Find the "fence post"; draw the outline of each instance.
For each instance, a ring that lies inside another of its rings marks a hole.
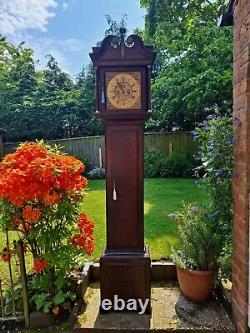
[[[171,142],[169,142],[169,155],[171,156],[173,152],[173,143]]]
[[[102,168],[102,149],[103,148],[99,147],[99,167]]]
[[[27,284],[27,279],[24,254],[23,248],[23,244],[22,240],[18,240],[17,243],[17,254],[19,259],[20,269],[21,279],[23,298],[24,317],[25,319],[25,327],[28,328],[30,327],[29,308],[29,300]]]

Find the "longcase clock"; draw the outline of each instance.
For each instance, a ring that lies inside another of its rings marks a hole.
[[[106,247],[100,259],[100,277],[101,299],[113,299],[115,294],[124,300],[135,299],[150,300],[150,268],[151,264],[148,247],[144,243],[144,197],[143,180],[144,170],[143,166],[144,160],[144,121],[150,117],[150,90],[151,70],[155,55],[152,46],[145,46],[141,38],[136,35],[131,35],[125,40],[126,29],[120,28],[120,38],[109,36],[104,39],[100,47],[94,47],[90,56],[93,62],[96,72],[97,117],[101,119],[105,127],[106,169]],[[147,311],[150,312],[150,301]]]

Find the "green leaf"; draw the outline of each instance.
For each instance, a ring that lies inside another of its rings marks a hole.
[[[57,278],[56,279],[55,283],[58,289],[61,289],[64,285],[65,284],[64,279],[64,274],[58,274]]]
[[[51,307],[53,303],[48,301],[44,303],[43,309],[43,313],[47,314],[48,313],[50,312]]]
[[[43,308],[45,300],[47,296],[47,294],[43,293],[35,295],[34,295],[33,299],[34,299],[36,305],[36,309],[39,310]]]
[[[65,295],[61,289],[56,295],[55,294],[54,301],[55,305],[58,305],[64,302],[65,298]]]

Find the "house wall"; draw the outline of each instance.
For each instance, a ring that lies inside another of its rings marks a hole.
[[[250,170],[250,0],[236,0],[234,13],[235,23],[234,48],[234,102],[235,136],[235,161],[233,186],[234,208],[233,243],[233,278],[232,305],[233,317],[238,333],[248,332],[248,287],[249,265],[249,210]]]

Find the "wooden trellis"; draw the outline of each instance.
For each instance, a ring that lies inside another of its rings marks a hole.
[[[6,260],[6,264],[8,267],[8,284],[7,289],[4,285],[3,280],[0,275],[0,322],[17,321],[19,322],[25,320],[25,327],[28,328],[29,326],[29,305],[27,285],[27,280],[24,255],[23,244],[20,240],[16,242],[16,248],[11,250],[9,238],[9,233],[7,229],[6,234],[6,240],[4,252],[0,252],[0,256],[5,256]],[[12,257],[15,252],[18,258],[18,263],[20,274],[18,282],[20,282],[22,287],[22,291],[23,311],[17,310],[15,298],[15,284],[11,261],[7,259]],[[10,307],[6,310],[6,294],[7,290],[11,295],[11,303]]]

